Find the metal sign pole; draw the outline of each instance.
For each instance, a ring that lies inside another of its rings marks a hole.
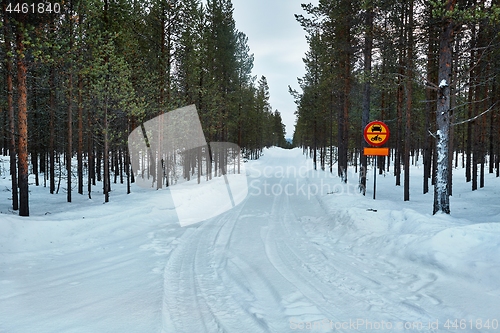
[[[375,156],[374,173],[374,185],[373,198],[375,201],[376,197],[376,183],[377,167],[377,160],[378,156]]]
[[[375,156],[374,165],[374,182],[373,199],[376,200],[376,179],[378,163],[378,156],[389,156],[389,148],[380,148],[388,141],[390,134],[389,127],[384,123],[380,121],[372,121],[366,125],[364,129],[363,134],[365,140],[371,147],[365,147],[363,154],[369,156]]]

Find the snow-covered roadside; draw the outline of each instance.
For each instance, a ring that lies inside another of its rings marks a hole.
[[[470,183],[465,183],[464,170],[454,170],[454,194],[451,198],[452,215],[439,214],[432,216],[432,193],[421,195],[422,181],[421,170],[418,166],[412,168],[412,181],[411,201],[403,203],[403,187],[395,187],[392,175],[377,175],[377,200],[373,200],[373,169],[368,172],[368,189],[366,197],[355,194],[354,189],[357,183],[357,175],[351,173],[349,183],[329,193],[321,192],[317,197],[332,218],[328,223],[308,225],[307,232],[310,237],[323,246],[357,259],[363,258],[368,262],[365,268],[369,271],[376,266],[377,261],[386,263],[392,272],[412,274],[412,280],[406,287],[413,293],[413,297],[402,301],[401,305],[418,309],[426,320],[439,321],[439,330],[447,331],[446,322],[450,324],[449,331],[456,330],[461,320],[467,332],[500,331],[500,306],[498,302],[500,295],[500,212],[500,179],[488,174],[485,188],[471,193]],[[322,171],[310,171],[308,181],[319,188],[330,177]]]
[[[167,255],[176,245],[175,239],[186,230],[179,227],[174,211],[168,208],[171,203],[167,190],[146,194],[139,188],[135,188],[133,194],[126,195],[124,185],[112,185],[111,203],[103,204],[102,194],[95,192],[91,201],[86,196],[74,195],[72,204],[65,202],[66,196],[63,191],[56,195],[50,195],[47,188],[30,186],[30,218],[20,218],[10,211],[10,197],[8,177],[0,177],[1,196],[0,209],[0,332],[10,333],[33,332],[157,332],[161,324],[161,306],[163,282],[163,271]]]
[[[0,178],[0,327],[1,333],[48,332],[271,332],[398,331],[398,323],[411,325],[407,332],[438,331],[494,332],[492,320],[499,320],[500,275],[500,180],[488,174],[485,189],[471,192],[457,171],[451,216],[432,216],[432,194],[421,195],[421,168],[413,167],[411,201],[403,202],[402,188],[395,187],[392,175],[377,176],[377,201],[371,198],[372,180],[370,171],[366,198],[356,192],[357,176],[350,173],[350,184],[342,185],[327,172],[311,170],[311,160],[304,157],[298,149],[289,151],[273,148],[266,151],[260,160],[247,162],[249,195],[242,204],[216,218],[184,228],[180,228],[167,191],[148,191],[134,187],[132,195],[126,195],[124,186],[113,187],[111,202],[103,205],[101,195],[95,192],[93,201],[75,194],[72,204],[65,203],[65,194],[50,195],[47,188],[31,186],[31,218],[20,218],[9,211],[8,177]],[[455,318],[475,327],[459,330],[452,327]],[[489,328],[478,328],[478,319],[484,325],[489,318]]]
[[[342,214],[349,222],[337,223],[331,232],[339,240],[350,243],[353,248],[369,247],[374,251],[420,263],[425,266],[435,266],[453,275],[467,277],[481,284],[494,283],[498,288],[499,284],[494,278],[500,275],[500,179],[488,174],[486,187],[475,192],[470,191],[470,185],[464,182],[459,169],[454,182],[456,196],[451,197],[452,215],[440,214],[434,216],[430,214],[432,207],[432,192],[425,195],[419,193],[422,185],[416,182],[421,180],[417,169],[412,180],[416,183],[412,192],[412,202],[402,202],[402,189],[393,186],[394,177],[378,177],[378,200],[371,199],[369,190],[366,197],[352,196],[336,196],[328,195],[319,197],[332,214]]]

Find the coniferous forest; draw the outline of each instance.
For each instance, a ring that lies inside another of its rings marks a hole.
[[[429,184],[434,185],[434,212],[450,213],[449,198],[453,193],[452,170],[458,166],[466,169],[466,182],[470,182],[472,191],[484,186],[485,173],[494,173],[500,177],[500,20],[499,1],[454,0],[432,1],[320,0],[319,5],[303,4],[303,13],[295,16],[306,32],[309,48],[304,60],[307,74],[299,80],[302,92],[289,88],[297,103],[297,123],[294,135],[294,145],[303,147],[312,156],[315,167],[331,168],[336,164],[338,176],[346,183],[348,165],[360,170],[359,187],[364,193],[366,186],[367,157],[362,153],[367,144],[363,138],[363,128],[372,120],[384,121],[391,129],[390,156],[377,158],[379,173],[390,172],[394,173],[396,185],[404,184],[404,201],[410,200],[410,165],[422,160],[424,170],[422,184],[412,184],[422,187],[423,193],[429,192]]]
[[[0,147],[2,155],[10,156],[12,206],[22,216],[29,216],[29,175],[34,175],[35,186],[46,186],[51,194],[65,190],[68,203],[74,194],[92,196],[92,189],[100,184],[106,202],[114,182],[134,183],[127,146],[128,134],[144,122],[171,110],[191,104],[196,105],[207,142],[236,142],[246,158],[258,158],[265,146],[288,146],[280,113],[271,108],[267,81],[264,75],[258,79],[252,74],[253,58],[244,32],[236,30],[231,0],[69,0],[57,2],[15,2],[3,0],[0,35],[0,81]],[[378,157],[379,173],[394,172],[396,185],[404,185],[404,200],[410,200],[410,165],[421,160],[423,164],[422,192],[427,193],[434,184],[434,212],[450,213],[449,196],[453,194],[452,172],[459,165],[466,169],[466,180],[474,191],[484,186],[485,173],[500,175],[500,102],[499,78],[500,68],[500,13],[498,1],[443,0],[437,1],[320,0],[318,5],[304,4],[297,11],[296,20],[304,29],[310,47],[304,58],[306,73],[299,81],[301,91],[289,90],[297,104],[297,119],[293,143],[311,154],[315,168],[332,169],[335,164],[340,180],[347,183],[348,165],[359,171],[359,189],[364,193],[369,159],[362,154],[365,143],[361,131],[369,121],[378,119],[391,127],[390,157]],[[184,158],[187,179],[194,162]],[[168,177],[157,185],[169,185]]]
[[[12,207],[22,216],[29,216],[29,196],[28,175],[35,175],[35,186],[45,186],[50,194],[65,190],[70,203],[74,194],[92,196],[93,189],[100,184],[106,202],[114,182],[131,184],[134,180],[127,148],[127,139],[132,130],[148,120],[174,109],[195,103],[207,142],[232,142],[241,147],[244,158],[259,158],[264,147],[286,145],[284,128],[279,111],[273,111],[269,103],[269,89],[265,75],[258,79],[252,74],[253,60],[245,34],[235,28],[231,0],[157,0],[149,1],[111,0],[19,1],[3,0],[0,27],[0,82],[0,151],[5,156],[9,156],[12,182]],[[163,181],[168,187],[168,178]]]

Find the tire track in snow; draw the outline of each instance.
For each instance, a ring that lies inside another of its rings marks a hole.
[[[275,267],[289,282],[293,284],[306,300],[318,308],[320,317],[335,320],[342,320],[344,310],[339,313],[335,310],[348,308],[347,312],[363,301],[355,297],[345,289],[340,281],[346,281],[345,276],[337,269],[326,263],[327,256],[315,246],[307,245],[308,241],[305,237],[299,238],[289,229],[283,227],[283,219],[292,219],[298,224],[298,220],[283,208],[291,208],[284,204],[286,198],[279,198],[273,213],[277,221],[270,229],[266,236],[266,251],[269,259]],[[319,320],[314,316],[309,316],[305,311],[301,320],[308,321]],[[295,316],[301,316],[300,311],[294,311]],[[337,288],[337,292],[329,291],[333,288]],[[301,250],[300,247],[306,247],[307,251]],[[323,268],[318,270],[315,265]],[[294,248],[288,244],[295,244]]]
[[[328,233],[319,236],[318,232],[335,230],[334,223],[344,223],[339,220],[326,227],[331,218],[343,219],[341,210],[331,212],[319,197],[291,196],[282,193],[277,196],[250,196],[236,208],[218,217],[188,228],[171,254],[164,273],[163,332],[242,332],[289,332],[290,319],[313,321],[325,319],[341,321],[357,318],[392,321],[422,321],[435,319],[433,313],[440,313],[440,321],[449,308],[431,295],[439,276],[434,270],[408,271],[410,264],[400,267],[371,253],[359,254],[353,252],[352,246]],[[269,188],[277,183],[282,188],[297,178],[266,176],[258,180],[267,180]],[[279,159],[261,167],[277,167],[297,163],[291,160]]]
[[[253,316],[229,293],[223,280],[228,280],[222,275],[227,265],[228,244],[241,211],[244,207],[244,202],[241,205],[217,218],[206,221],[196,227],[189,227],[184,236],[180,239],[181,243],[171,254],[164,273],[164,288],[162,332],[236,332],[243,322],[250,332],[263,332],[261,323]]]
[[[374,320],[399,321],[421,321],[425,322],[434,319],[433,313],[444,311],[431,305],[429,311],[411,302],[415,299],[414,289],[420,290],[432,284],[437,278],[432,272],[427,280],[423,274],[419,275],[421,286],[405,291],[405,284],[414,287],[415,279],[408,280],[409,274],[397,274],[393,268],[374,258],[361,258],[340,252],[334,252],[326,254],[325,250],[334,250],[323,243],[315,243],[304,229],[300,226],[301,220],[293,211],[299,205],[290,205],[289,198],[282,196],[274,206],[272,215],[280,223],[273,224],[267,235],[266,248],[268,256],[278,270],[286,278],[300,290],[304,296],[320,310],[327,319],[342,321],[354,319],[353,315],[358,314],[357,318],[370,318]],[[423,303],[439,304],[439,300],[429,297],[431,301]],[[322,204],[319,210],[325,210]],[[314,205],[309,203],[309,209]]]

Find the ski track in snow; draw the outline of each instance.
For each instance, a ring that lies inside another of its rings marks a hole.
[[[397,201],[371,200],[355,193],[336,197],[333,192],[309,196],[299,191],[292,194],[265,195],[265,188],[300,189],[319,184],[318,172],[308,169],[306,175],[282,174],[284,169],[302,170],[306,164],[300,150],[286,151],[273,148],[261,160],[248,162],[250,193],[242,203],[227,213],[181,229],[165,198],[166,191],[153,192],[149,198],[142,193],[122,197],[125,203],[110,203],[111,212],[94,204],[95,210],[89,210],[86,203],[68,212],[54,208],[50,218],[38,216],[25,220],[8,215],[8,223],[0,223],[0,232],[7,236],[0,239],[0,333],[110,332],[219,333],[301,332],[404,331],[393,329],[370,329],[365,326],[356,327],[331,328],[326,320],[341,324],[361,320],[373,323],[422,323],[423,328],[408,328],[404,332],[457,332],[443,327],[446,320],[500,319],[498,275],[500,271],[500,230],[495,223],[473,223],[458,219],[425,216],[408,208],[401,208]],[[436,320],[440,323],[438,329],[428,329],[427,324]],[[495,330],[469,328],[466,332],[491,332]],[[487,214],[498,212],[491,204]],[[367,212],[367,207],[377,208],[378,212]]]
[[[447,286],[454,277],[445,275],[440,267],[426,266],[411,262],[398,262],[368,251],[356,254],[348,242],[336,237],[331,231],[337,225],[349,223],[349,217],[342,214],[342,210],[332,214],[319,197],[283,195],[249,196],[242,204],[233,210],[189,230],[182,238],[182,245],[171,254],[165,270],[163,313],[163,332],[292,332],[292,323],[317,323],[323,320],[342,322],[361,319],[374,322],[409,323],[421,323],[425,326],[438,319],[441,324],[439,331],[448,331],[442,326],[447,319],[466,318],[467,313],[460,310],[460,305],[441,299],[449,293],[462,293],[461,287]],[[287,184],[299,186],[294,177],[266,177],[270,189],[275,183],[284,189]],[[297,160],[278,159],[275,166],[279,169]],[[317,331],[334,331],[325,327],[316,327]],[[422,331],[416,328],[404,330],[410,332]],[[369,331],[365,326],[356,331]],[[307,183],[307,177],[299,181]]]

